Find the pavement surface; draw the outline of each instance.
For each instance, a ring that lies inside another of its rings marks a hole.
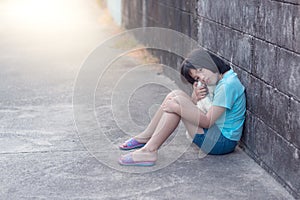
[[[148,62],[143,53],[136,52],[122,57],[113,63],[102,78],[95,92],[95,112],[100,129],[89,129],[91,134],[88,141],[85,140],[74,117],[73,92],[81,66],[92,50],[99,44],[120,31],[109,19],[105,11],[99,7],[95,1],[89,0],[40,1],[36,0],[21,1],[12,0],[0,2],[0,114],[0,199],[156,199],[289,199],[294,199],[289,193],[240,149],[229,155],[221,156],[211,156],[199,155],[196,147],[188,144],[181,125],[159,152],[159,158],[155,167],[142,168],[118,166],[117,157],[124,153],[118,150],[117,145],[121,142],[144,128],[164,97],[174,87],[174,82],[162,74],[162,66],[155,64],[144,65]],[[94,145],[99,141],[109,139],[112,150],[105,150],[102,145],[98,152]],[[152,80],[154,84],[136,84],[144,81],[146,76]],[[89,127],[90,120],[87,118],[85,126]]]

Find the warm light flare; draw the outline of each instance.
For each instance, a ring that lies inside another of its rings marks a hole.
[[[72,10],[72,1],[47,0],[10,0],[3,4],[1,9],[0,7],[1,13],[5,12],[5,16],[10,18],[12,24],[17,24],[20,28],[24,27],[32,29],[33,28],[49,28],[49,26],[53,26],[57,27],[58,26],[63,27],[71,24],[69,23],[74,20],[74,15],[76,15],[76,10]],[[62,5],[66,3],[68,5]]]
[[[94,0],[8,0],[0,0],[0,38],[2,38],[0,45],[6,52],[11,51],[16,55],[21,55],[27,58],[33,57],[37,59],[41,55],[47,54],[48,57],[56,58],[60,56],[66,57],[67,55],[80,49],[84,50],[84,46],[93,41],[93,38],[97,38],[99,33],[98,28],[99,22],[96,16],[100,13],[98,7]]]

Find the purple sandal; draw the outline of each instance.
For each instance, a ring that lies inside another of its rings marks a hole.
[[[120,165],[129,166],[151,166],[155,165],[155,161],[134,161],[132,157],[132,156],[131,152],[130,154],[127,154],[123,156],[119,159],[119,163]]]
[[[136,139],[132,138],[126,141],[121,145],[118,147],[122,150],[129,150],[143,147],[146,143],[139,143]]]

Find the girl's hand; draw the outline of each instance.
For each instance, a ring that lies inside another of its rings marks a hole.
[[[174,99],[176,98],[171,97],[167,99],[162,105],[162,107],[163,111],[173,113],[177,113],[178,111],[179,108],[180,110],[180,107],[176,100]]]
[[[192,100],[195,104],[200,100],[201,100],[206,97],[207,93],[207,86],[205,85],[203,85],[199,87],[196,85],[199,83],[195,82],[194,81],[193,87]]]

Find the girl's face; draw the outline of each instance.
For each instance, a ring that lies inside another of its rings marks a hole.
[[[207,69],[203,68],[198,68],[200,69],[190,69],[190,74],[192,78],[196,81],[200,81],[205,84],[209,86],[213,86],[216,85],[221,78],[220,75],[221,74],[217,72],[215,73]]]

